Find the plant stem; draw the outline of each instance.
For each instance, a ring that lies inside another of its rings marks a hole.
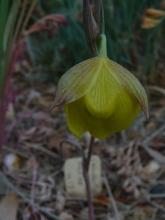
[[[96,55],[96,40],[99,34],[99,30],[97,25],[96,22],[95,18],[94,18],[91,6],[91,1],[89,0],[83,0],[83,21],[86,34],[86,37],[90,47],[91,51],[93,55]]]
[[[92,199],[92,193],[90,181],[89,171],[91,159],[92,153],[92,149],[94,141],[94,139],[92,136],[90,142],[87,156],[86,157],[84,153],[83,156],[82,160],[83,164],[82,162],[83,170],[83,174],[86,190],[87,199],[88,203],[88,220],[92,220],[96,219],[94,217],[94,209]]]

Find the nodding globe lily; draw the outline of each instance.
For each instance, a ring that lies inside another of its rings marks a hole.
[[[101,138],[105,138],[111,134],[122,130],[130,126],[142,109],[148,117],[148,104],[146,92],[140,82],[136,78],[136,77],[123,67],[110,59],[106,55],[106,40],[105,35],[101,35],[101,47],[99,55],[93,58],[84,61],[74,66],[63,75],[60,80],[57,89],[57,101],[64,101],[65,105],[65,109],[68,127],[69,127],[70,131],[78,137],[81,137],[87,130],[94,137]]]

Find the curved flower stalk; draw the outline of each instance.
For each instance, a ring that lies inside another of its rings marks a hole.
[[[57,101],[64,101],[67,123],[70,131],[78,137],[82,136],[84,132],[89,131],[92,136],[98,138],[105,138],[111,134],[122,130],[130,126],[142,109],[148,118],[148,104],[146,92],[137,78],[126,69],[117,63],[109,59],[106,55],[106,40],[105,35],[102,35],[101,48],[99,52],[99,56],[86,60],[74,66],[63,75],[59,82],[57,90]]]

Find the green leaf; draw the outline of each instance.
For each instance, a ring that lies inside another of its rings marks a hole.
[[[4,32],[6,27],[7,17],[8,19],[9,6],[10,0],[0,0],[0,34],[1,32],[0,37],[0,55],[1,59],[4,51],[3,50],[3,46]]]

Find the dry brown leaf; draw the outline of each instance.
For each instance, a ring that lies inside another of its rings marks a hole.
[[[156,19],[145,16],[144,16],[142,20],[141,28],[142,27],[144,29],[148,29],[156,27],[161,21],[161,19]]]
[[[153,8],[148,8],[145,13],[146,15],[147,16],[154,19],[155,17],[157,19],[158,17],[158,19],[165,16],[165,11],[163,10],[161,10]]]
[[[48,147],[49,149],[57,152],[61,154],[64,158],[68,158],[71,157],[75,148],[73,147],[72,143],[68,142],[69,141],[64,141],[65,136],[64,138],[63,135],[55,135],[49,138]]]
[[[15,193],[11,193],[9,194],[8,194],[1,200],[0,205],[0,220],[16,220],[17,218],[17,214],[19,203],[19,201]]]
[[[96,203],[98,205],[104,206],[108,206],[110,204],[110,200],[109,197],[108,197],[104,195],[100,195],[96,197],[95,196],[94,203]]]
[[[29,28],[25,33],[25,35],[29,35],[33,33],[44,31],[48,31],[53,30],[53,33],[56,33],[58,31],[59,27],[59,26],[64,25],[67,23],[66,19],[63,15],[59,14],[51,14],[49,15],[48,15],[40,19]]]
[[[163,10],[152,8],[148,8],[145,12],[145,14],[143,15],[141,27],[145,29],[148,29],[156,27],[162,20],[165,16],[165,11]]]

